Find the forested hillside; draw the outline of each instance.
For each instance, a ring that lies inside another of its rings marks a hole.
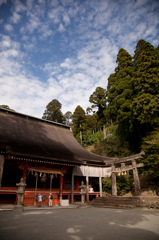
[[[73,133],[78,142],[85,147],[95,144],[99,144],[93,151],[98,154],[114,157],[123,157],[140,152],[141,150],[145,150],[145,156],[142,160],[145,165],[143,172],[152,176],[152,181],[158,185],[159,173],[159,46],[156,48],[144,40],[139,40],[134,51],[134,56],[131,56],[125,49],[121,48],[118,53],[116,60],[117,66],[112,74],[109,75],[107,88],[97,87],[93,93],[89,97],[90,107],[85,110],[79,105],[76,108],[73,113],[68,112],[63,115],[61,111],[61,104],[55,99],[47,105],[43,118],[64,123],[72,126]],[[55,117],[55,109],[57,109],[58,116]]]

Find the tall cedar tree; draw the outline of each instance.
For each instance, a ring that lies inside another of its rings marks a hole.
[[[108,108],[107,112],[108,112],[110,118],[118,123],[118,127],[116,131],[119,137],[121,142],[125,141],[129,141],[130,148],[133,152],[137,147],[138,146],[138,142],[136,138],[136,134],[132,131],[130,131],[130,122],[132,115],[132,110],[131,105],[133,96],[132,81],[131,81],[133,74],[133,64],[132,57],[125,49],[121,48],[118,53],[116,63],[117,61],[118,65],[115,69],[115,73],[111,74],[108,79],[107,98],[108,104]]]
[[[135,124],[136,126],[137,124],[140,137],[140,144],[142,144],[142,138],[146,136],[148,132],[152,131],[156,127],[158,126],[159,114],[159,57],[158,50],[154,48],[151,44],[143,40],[139,40],[136,47],[134,58],[134,69],[132,83],[133,83],[134,95],[133,102],[132,100],[133,117],[131,120],[131,126],[133,129]]]
[[[113,119],[113,122],[116,121],[117,115],[117,111],[116,104],[114,104],[116,96],[116,84],[117,82],[116,73],[112,73],[108,78],[108,82],[106,94],[108,104],[108,108],[104,111],[106,117],[107,115],[110,119],[109,120]]]
[[[74,129],[73,127],[73,132],[75,136],[80,132],[82,125],[85,121],[85,112],[81,106],[79,105],[78,105],[75,110],[71,118],[72,118]]]
[[[106,109],[106,91],[105,89],[101,87],[97,87],[96,89],[90,97],[89,100],[90,103],[93,103],[91,107],[93,108],[97,108],[98,110],[97,109],[97,114],[101,121],[103,118],[104,123],[105,122],[104,118],[105,119],[103,111]]]
[[[115,70],[115,74],[111,74],[108,80],[108,87],[107,91],[108,101],[108,110],[110,115],[112,119],[114,119],[118,120],[118,123],[123,122],[121,123],[128,124],[131,116],[131,107],[132,89],[132,85],[131,81],[133,65],[132,57],[125,49],[121,48],[118,53],[116,63],[117,61],[118,65]]]
[[[42,119],[48,120],[60,123],[63,123],[64,122],[64,118],[62,113],[61,110],[62,105],[58,100],[54,99],[46,106],[46,110],[44,112]]]
[[[65,124],[69,126],[71,117],[72,116],[72,112],[68,111],[64,114]]]

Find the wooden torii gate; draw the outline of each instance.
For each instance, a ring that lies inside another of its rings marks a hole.
[[[118,159],[120,158],[113,159],[111,170],[112,174],[112,196],[117,196],[116,176],[116,173],[120,173],[126,171],[133,170],[134,183],[135,187],[135,192],[136,196],[137,196],[141,195],[141,191],[140,182],[138,174],[138,172],[137,168],[145,166],[144,165],[143,163],[137,164],[136,165],[136,160],[142,158],[142,155],[146,154],[143,152],[140,153],[129,157]],[[115,168],[115,164],[119,164],[120,162],[121,166],[120,168]],[[125,162],[130,162],[131,160],[132,164],[133,165],[125,165]]]

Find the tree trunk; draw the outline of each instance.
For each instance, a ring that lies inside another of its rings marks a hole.
[[[82,144],[82,131],[80,129],[80,134],[81,146]],[[80,126],[81,128],[81,123]]]
[[[108,138],[107,137],[107,134],[105,125],[103,125],[103,127],[104,139]]]

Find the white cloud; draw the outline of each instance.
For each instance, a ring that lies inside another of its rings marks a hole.
[[[65,24],[69,24],[70,22],[70,18],[66,15],[63,16],[63,22],[64,20]]]
[[[17,23],[18,23],[21,18],[21,17],[17,12],[13,12],[13,14],[10,18],[10,20],[11,22],[16,24]]]
[[[61,24],[60,24],[58,29],[60,32],[64,32],[65,30],[64,26]]]
[[[14,5],[15,12],[18,12],[16,13],[26,11],[26,6],[19,0],[15,0],[13,1]]]
[[[5,24],[4,26],[5,30],[9,31],[13,31],[13,26],[9,24]]]
[[[11,30],[11,23],[17,23],[21,24],[14,27],[12,35],[8,36],[0,35],[0,60],[2,64],[0,66],[0,104],[6,104],[17,111],[39,117],[41,117],[47,104],[53,99],[58,99],[62,104],[62,110],[64,114],[67,111],[74,111],[78,104],[85,109],[92,104],[89,103],[89,97],[98,85],[106,89],[107,79],[114,70],[116,66],[116,57],[119,50],[122,47],[132,54],[135,48],[137,41],[141,38],[145,38],[156,45],[159,40],[158,33],[158,16],[152,13],[150,9],[146,7],[145,2],[128,0],[123,7],[118,2],[89,0],[83,2],[79,1],[59,1],[53,0],[46,1],[38,0],[40,1],[27,0],[25,5],[23,1],[15,0],[12,10],[13,15],[5,22],[3,26]],[[40,60],[33,57],[35,62],[32,61],[32,57],[38,50],[41,55],[39,55]],[[27,70],[35,65],[36,70],[32,73]],[[16,31],[18,27],[23,35],[19,37]],[[40,81],[40,71],[43,71],[42,77],[44,81]],[[19,42],[13,41],[12,36],[15,40],[19,38]],[[23,25],[21,23],[24,18],[26,20]],[[154,4],[149,3],[152,9]],[[24,41],[20,45],[20,40]],[[60,34],[56,31],[63,32]],[[46,55],[48,51],[50,55]]]
[[[7,0],[0,0],[0,7],[3,3],[7,3]]]
[[[1,47],[6,48],[10,47],[11,45],[11,41],[10,37],[5,35],[1,35]]]

